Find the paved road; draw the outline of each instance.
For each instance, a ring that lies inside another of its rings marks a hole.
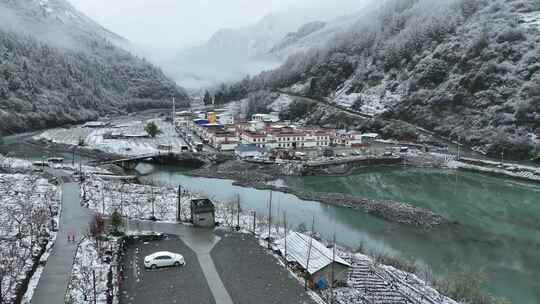
[[[315,303],[307,294],[300,282],[293,278],[290,273],[278,264],[277,260],[258,244],[257,240],[252,235],[236,233],[227,233],[219,230],[215,233],[222,234],[222,239],[213,249],[211,255],[228,291],[236,304],[250,304],[254,303],[261,304],[302,303]]]
[[[121,292],[120,303],[127,304],[170,303],[183,303],[214,304],[215,302],[202,270],[198,261],[197,255],[183,242],[176,236],[172,235],[168,235],[164,240],[145,242],[141,240],[129,245],[125,257],[124,255],[125,279],[122,285]],[[150,269],[145,269],[143,263],[144,257],[156,251],[168,251],[180,253],[183,255],[187,265],[183,267],[174,267],[162,268],[154,270]]]
[[[76,233],[77,239],[84,234],[91,216],[89,211],[80,205],[80,193],[79,184],[74,182],[67,182],[62,184],[62,209],[60,217],[59,229],[56,241],[32,298],[32,304],[59,304],[64,303],[64,298],[71,273],[73,260],[76,250],[76,243],[66,241],[69,233]],[[66,181],[69,181],[69,177],[64,173],[56,171],[50,172]]]
[[[213,229],[208,229],[194,228],[189,226],[165,223],[160,223],[145,221],[129,221],[129,229],[134,230],[163,232],[169,234],[178,235],[183,242],[196,254],[199,263],[211,291],[216,304],[234,304],[218,273],[210,254],[213,247],[219,242],[220,238],[213,234]]]

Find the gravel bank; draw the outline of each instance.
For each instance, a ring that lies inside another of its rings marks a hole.
[[[218,165],[207,167],[190,172],[191,175],[210,178],[229,179],[235,181],[234,185],[245,187],[250,187],[262,190],[272,190],[292,194],[303,200],[320,202],[326,204],[341,206],[368,213],[386,220],[393,222],[427,228],[450,223],[446,219],[429,210],[417,207],[407,203],[384,200],[375,200],[354,196],[332,193],[324,193],[308,192],[292,189],[288,187],[276,187],[267,183],[284,175],[279,166],[273,165],[263,165],[243,162],[241,161],[230,161]]]

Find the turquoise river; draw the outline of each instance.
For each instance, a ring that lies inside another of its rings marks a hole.
[[[335,231],[338,242],[356,249],[362,242],[370,250],[383,251],[413,260],[424,268],[430,268],[434,274],[445,275],[459,267],[483,272],[487,277],[486,290],[494,295],[507,297],[512,303],[535,304],[540,303],[540,185],[469,172],[436,169],[396,168],[384,168],[359,169],[348,177],[290,177],[279,182],[300,190],[351,194],[376,199],[391,199],[430,209],[457,223],[433,229],[422,229],[388,222],[361,212],[339,207],[301,200],[292,195],[281,193],[273,194],[274,218],[285,211],[290,225],[309,224],[315,216],[315,230],[329,239]],[[186,169],[163,166],[141,165],[137,168],[143,181],[150,181],[171,185],[181,185],[190,189],[202,192],[216,199],[229,200],[239,193],[244,210],[254,210],[261,215],[268,214],[268,191],[233,186],[231,181],[186,176]]]

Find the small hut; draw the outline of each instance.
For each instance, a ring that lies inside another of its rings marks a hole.
[[[311,286],[316,289],[323,289],[329,287],[331,283],[335,284],[339,283],[343,283],[347,281],[347,274],[351,265],[340,257],[334,256],[332,250],[328,248],[323,244],[309,236],[296,232],[291,232],[286,237],[276,242],[278,250],[288,263],[296,264],[308,277]]]
[[[196,198],[191,200],[190,204],[191,214],[191,221],[195,226],[202,227],[215,227],[215,207],[211,200],[207,198]]]

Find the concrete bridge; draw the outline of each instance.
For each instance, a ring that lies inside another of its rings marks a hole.
[[[94,165],[116,165],[121,167],[127,170],[134,170],[139,163],[144,162],[161,163],[159,164],[169,163],[176,164],[174,163],[191,162],[199,163],[202,165],[208,161],[206,156],[201,153],[185,152],[178,153],[172,152],[158,152],[156,153],[142,154],[138,155],[128,156],[121,158],[109,160],[102,161],[98,161],[91,163]]]

